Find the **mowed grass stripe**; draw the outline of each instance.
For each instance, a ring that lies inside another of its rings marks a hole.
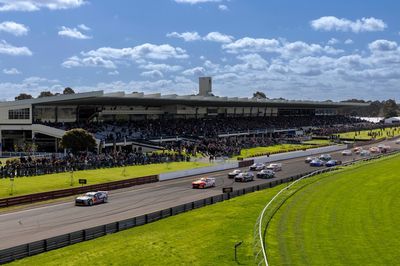
[[[322,179],[304,188],[288,199],[271,220],[267,236],[267,250],[271,265],[382,265],[395,265],[400,258],[398,250],[400,246],[400,231],[396,229],[400,221],[400,202],[397,197],[400,190],[400,177],[397,170],[400,163],[400,155],[395,157],[360,167],[355,167],[343,172],[328,174],[333,176]]]

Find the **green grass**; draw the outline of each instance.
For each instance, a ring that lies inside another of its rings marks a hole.
[[[14,180],[14,187],[12,196],[16,196],[34,193],[56,190],[80,186],[78,183],[78,179],[82,178],[87,179],[88,185],[96,184],[120,180],[175,171],[183,170],[207,166],[211,164],[206,163],[192,162],[173,162],[171,163],[153,164],[149,165],[127,166],[124,173],[124,167],[114,168],[109,168],[92,170],[76,171],[73,174],[73,186],[71,186],[71,173],[69,172],[54,174],[16,178]],[[10,197],[11,187],[11,180],[7,178],[5,179],[0,179],[0,198]]]
[[[292,264],[304,264],[304,260],[309,265],[335,265],[339,264],[358,265],[376,263],[376,265],[397,265],[399,231],[395,228],[400,220],[398,194],[400,184],[389,170],[383,172],[384,168],[396,167],[400,162],[400,156],[371,163],[363,167],[355,166],[339,171],[317,176],[303,181],[310,184],[291,198],[299,201],[298,208],[309,205],[316,208],[306,208],[305,213],[295,209],[287,210],[286,204],[273,220],[269,233],[268,244],[272,265],[281,265],[288,261]],[[100,263],[102,265],[236,265],[234,258],[234,246],[239,240],[244,242],[238,249],[239,262],[243,265],[254,265],[253,250],[253,230],[256,219],[265,205],[283,186],[277,187],[253,193],[192,211],[118,233],[52,251],[11,263],[11,265],[84,265]],[[304,202],[297,198],[308,191],[310,195]],[[322,199],[311,197],[320,193],[319,190],[323,190]],[[296,213],[295,218],[286,217],[281,214],[291,215],[291,211]],[[303,232],[304,234],[287,236],[293,232]],[[276,245],[283,241],[288,243],[292,245]],[[379,256],[378,261],[370,258],[375,255]],[[323,257],[319,260],[314,259],[312,255]],[[392,196],[383,197],[384,191]],[[342,221],[341,213],[348,218]],[[313,240],[304,244],[305,238]],[[291,249],[296,245],[301,250]],[[302,256],[305,249],[307,257]],[[294,203],[288,200],[288,205]],[[387,249],[387,254],[381,252]],[[325,190],[324,184],[329,185]]]
[[[313,140],[304,141],[301,143],[305,144],[322,145],[329,145],[333,143],[330,140],[326,139],[311,139]]]
[[[270,265],[397,265],[400,258],[400,231],[396,229],[400,221],[400,203],[398,196],[400,189],[400,177],[396,170],[400,163],[400,155],[389,159],[383,160],[360,167],[353,167],[341,173],[333,173],[334,178],[323,178],[316,182],[305,187],[288,199],[271,220],[267,235],[267,249]]]
[[[317,147],[315,145],[307,144],[304,145],[300,144],[280,144],[276,145],[263,147],[258,147],[246,149],[242,149],[240,155],[233,157],[236,158],[240,157],[244,158],[248,158],[265,155],[269,153],[271,154],[287,152],[292,151],[306,149],[313,148]]]
[[[382,139],[388,137],[392,137],[392,135],[388,135],[389,132],[390,134],[394,133],[394,136],[400,136],[400,127],[396,127],[389,129],[389,128],[382,130],[378,129],[372,130],[366,130],[354,132],[350,132],[344,133],[339,134],[339,137],[343,139],[347,139],[364,140],[370,140],[373,138],[367,134],[369,133],[374,132],[380,132],[383,134],[381,135],[376,137],[376,139]]]

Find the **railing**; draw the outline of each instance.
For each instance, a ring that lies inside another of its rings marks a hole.
[[[277,207],[269,213],[266,212],[271,210],[270,209],[273,203],[275,204],[277,198],[296,184],[306,178],[319,174],[331,171],[337,170],[337,167],[333,167],[314,171],[312,172],[297,176],[291,177],[291,181],[295,180],[294,182],[279,191],[266,205],[261,212],[255,224],[254,231],[254,245],[253,243],[254,255],[255,261],[257,265],[263,265],[269,266],[265,243],[267,229],[270,221],[273,217],[276,211],[283,205],[286,200],[301,188],[290,192],[293,193],[286,196],[288,197],[283,198],[280,203],[277,203]],[[353,164],[360,161],[367,161],[398,153],[400,152],[400,151],[393,151],[385,154],[381,154],[371,157],[363,158],[345,163],[340,166],[345,166]],[[271,214],[270,215],[267,220],[267,214]]]

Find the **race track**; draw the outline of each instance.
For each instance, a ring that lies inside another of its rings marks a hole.
[[[227,174],[230,170],[218,172],[208,175],[217,179],[217,187],[201,190],[195,190],[191,188],[191,182],[199,178],[199,176],[195,176],[137,186],[127,189],[111,191],[108,203],[89,207],[76,207],[73,201],[49,204],[36,207],[29,207],[0,215],[0,250],[10,247],[80,230],[137,216],[212,196],[220,194],[223,186],[231,186],[235,189],[248,187],[299,174],[317,169],[303,162],[305,157],[287,160],[282,161],[282,171],[278,172],[274,179],[256,179],[252,182],[246,183],[235,183],[232,179],[228,179]],[[350,161],[360,156],[342,156],[340,152],[330,153],[334,159],[342,160],[343,162]],[[389,145],[394,149],[399,149],[400,145],[396,144],[392,141],[386,141],[381,143]]]

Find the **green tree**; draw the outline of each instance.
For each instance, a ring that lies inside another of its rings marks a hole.
[[[75,92],[72,88],[68,87],[67,87],[63,90],[63,94],[75,94]]]
[[[44,91],[40,92],[40,93],[38,97],[39,98],[54,96],[54,94],[52,92],[48,91]]]
[[[383,103],[383,114],[385,118],[387,118],[397,116],[398,107],[395,101],[396,100],[389,99]]]
[[[257,92],[253,93],[253,98],[260,99],[267,99],[267,97],[265,93],[260,91],[255,91]]]
[[[33,96],[29,94],[24,93],[20,93],[19,95],[15,97],[15,100],[22,100],[29,99],[33,99]]]
[[[68,130],[63,136],[60,143],[63,148],[70,149],[74,152],[93,150],[96,148],[96,143],[95,139],[92,134],[85,130],[85,129],[80,128],[76,128],[74,129]]]

